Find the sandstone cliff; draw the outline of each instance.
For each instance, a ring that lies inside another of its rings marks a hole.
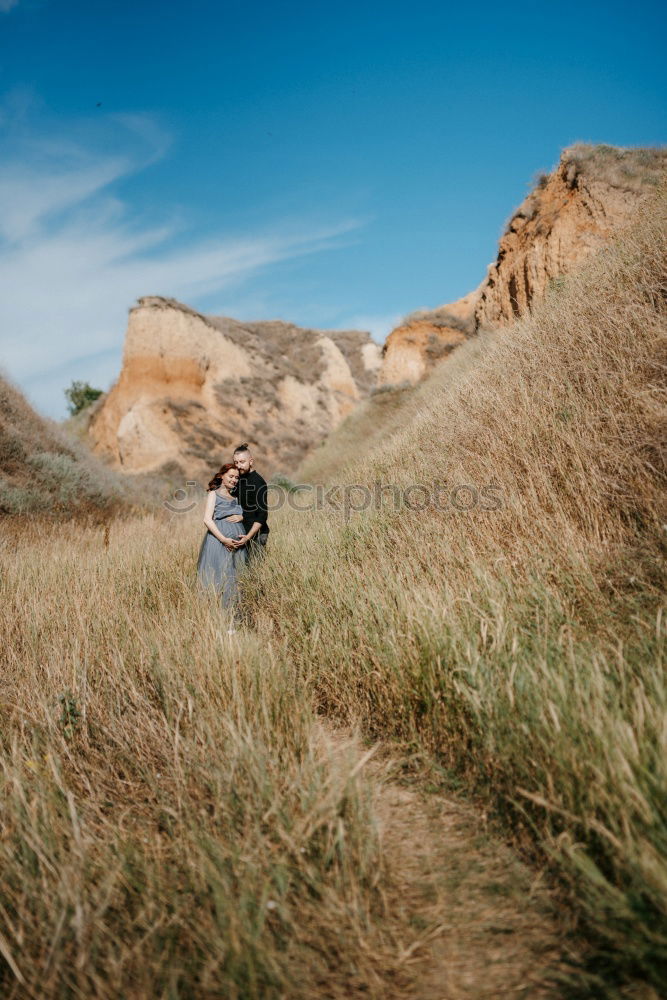
[[[640,202],[654,193],[667,174],[667,149],[624,149],[603,145],[576,144],[563,152],[556,170],[543,176],[509,220],[500,242],[497,257],[479,288],[457,302],[429,312],[412,313],[387,339],[378,380],[381,385],[418,382],[439,362],[445,359],[463,340],[482,329],[501,326],[528,312],[533,302],[541,298],[553,282],[576,266],[584,257],[598,250],[633,217]]]
[[[413,313],[389,334],[382,353],[382,363],[378,378],[378,385],[399,384],[403,382],[416,383],[426,376],[435,364],[443,360],[474,331],[474,312],[479,292],[478,290],[456,301],[431,311],[421,310]]]
[[[667,150],[634,149],[578,144],[565,150],[555,171],[543,176],[511,218],[500,241],[497,259],[490,267],[475,312],[476,329],[502,325],[525,313],[533,301],[543,296],[551,281],[568,272],[585,257],[601,248],[620,229],[631,221],[639,203],[654,193],[667,168]]]
[[[128,472],[152,471],[175,462],[189,475],[205,475],[230,457],[234,444],[247,440],[258,451],[265,471],[294,468],[310,449],[321,441],[368,392],[376,381],[380,348],[360,331],[320,331],[300,328],[284,322],[241,323],[230,318],[205,316],[174,300],[145,296],[130,312],[120,377],[92,415],[88,431],[93,450]]]

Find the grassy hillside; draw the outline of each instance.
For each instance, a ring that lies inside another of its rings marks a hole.
[[[295,477],[299,483],[329,483],[338,479],[342,470],[355,463],[355,460],[367,461],[371,455],[385,448],[389,440],[418,418],[421,412],[432,407],[437,394],[455,379],[460,369],[468,370],[478,356],[486,351],[487,334],[482,334],[467,344],[464,352],[457,350],[445,364],[438,366],[424,382],[417,384],[388,385],[375,390],[368,399],[357,406],[348,416],[300,466]]]
[[[667,688],[664,671],[666,208],[663,200],[625,238],[555,287],[533,317],[490,337],[470,341],[422,387],[375,394],[312,459],[309,475],[344,485],[315,511],[274,511],[268,556],[259,575],[245,580],[248,629],[230,639],[216,599],[196,592],[195,561],[202,535],[201,508],[180,515],[159,509],[100,528],[71,516],[48,534],[16,528],[20,518],[4,518],[0,543],[0,672],[0,994],[7,999],[193,997],[204,1000],[431,999],[497,997],[657,1000],[667,992]],[[29,491],[28,513],[47,497],[67,514],[96,483],[67,493],[48,463],[65,454],[64,472],[80,471],[75,447],[27,409],[10,385],[1,404],[4,489]],[[380,794],[365,752],[331,728],[336,721],[359,723],[368,738],[393,738],[392,808]],[[585,935],[586,963],[550,991]],[[566,898],[577,921],[569,938],[553,903]],[[497,840],[496,823],[503,824],[535,869]],[[440,965],[421,968],[431,944],[443,956]],[[458,805],[455,788],[482,806]],[[426,773],[417,793],[405,783]],[[304,507],[307,492],[288,495]]]
[[[64,431],[54,422],[45,419],[35,412],[18,388],[8,378],[0,376],[0,515],[27,514],[38,511],[46,516],[99,511],[109,514],[122,508],[126,500],[121,479],[89,454],[85,446]]]
[[[368,399],[359,404],[324,442],[310,454],[298,469],[296,477],[299,482],[326,482],[333,478],[342,463],[348,464],[358,452],[365,455],[376,445],[403,426],[416,392],[415,386],[393,386],[373,392]]]
[[[170,472],[168,467],[153,475],[127,476],[107,466],[90,451],[86,441],[86,431],[89,414],[96,404],[60,425],[39,415],[28,402],[22,392],[5,376],[0,375],[0,517],[28,521],[35,513],[46,519],[65,520],[75,517],[83,520],[106,521],[115,516],[128,515],[159,505],[184,483],[186,476],[177,466]]]
[[[465,344],[439,374],[391,413],[384,428],[374,400],[343,426],[303,473],[349,484],[419,486],[395,505],[390,492],[363,512],[345,511],[340,492],[320,511],[275,515],[271,554],[260,579],[247,581],[255,625],[313,689],[322,711],[344,720],[359,720],[370,736],[391,734],[438,759],[472,790],[492,802],[499,816],[551,865],[597,949],[586,973],[592,996],[661,996],[667,992],[667,693],[664,668],[665,518],[666,206],[662,196],[619,241],[555,287],[534,315],[480,343]],[[349,497],[359,507],[360,490]]]
[[[664,147],[620,147],[603,144],[593,144],[578,142],[569,147],[567,154],[571,170],[589,179],[602,181],[614,187],[629,191],[640,191],[647,188],[659,188],[664,183],[667,160],[667,151]]]

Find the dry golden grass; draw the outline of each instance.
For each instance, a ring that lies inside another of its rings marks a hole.
[[[665,170],[667,166],[667,150],[664,146],[639,148],[610,146],[605,144],[593,144],[578,142],[568,148],[564,153],[570,169],[594,179],[622,189],[636,191],[664,184]]]
[[[559,283],[533,316],[493,336],[462,346],[419,393],[419,411],[384,444],[376,431],[367,450],[363,439],[350,446],[349,428],[328,443],[322,470],[337,468],[340,482],[496,486],[504,499],[501,510],[391,509],[387,506],[346,517],[335,509],[274,517],[272,555],[260,580],[248,592],[257,625],[315,685],[322,710],[344,721],[359,721],[370,736],[393,735],[431,752],[495,805],[498,814],[551,864],[597,948],[583,979],[594,996],[636,995],[628,984],[643,983],[649,997],[667,992],[667,694],[664,669],[665,460],[665,200],[662,196],[617,244]]]
[[[568,279],[531,318],[491,338],[468,343],[393,415],[389,438],[377,425],[354,448],[329,443],[326,461],[346,482],[497,485],[504,499],[501,510],[376,509],[346,518],[334,510],[273,516],[270,551],[259,578],[247,577],[246,608],[254,626],[231,640],[216,601],[195,588],[194,561],[203,529],[196,515],[166,521],[165,511],[96,528],[36,519],[0,536],[0,678],[0,991],[4,997],[254,998],[440,997],[445,969],[449,996],[481,997],[488,959],[501,952],[497,970],[486,979],[493,996],[540,997],[545,983],[525,969],[558,956],[553,915],[534,878],[495,842],[475,843],[484,821],[474,812],[455,835],[453,815],[405,798],[395,782],[384,799],[353,743],[333,751],[315,721],[312,705],[346,724],[359,722],[368,736],[401,740],[405,759],[419,759],[441,777],[433,803],[456,782],[489,806],[550,870],[594,945],[593,960],[577,975],[576,988],[592,997],[659,998],[667,965],[666,696],[663,660],[664,525],[665,209],[661,202],[626,239]],[[499,890],[495,909],[466,865],[478,859],[480,880]],[[500,927],[517,935],[506,949],[490,944]]]
[[[107,547],[102,531],[35,524],[40,538],[4,545],[0,618],[3,637],[0,778],[0,868],[0,967],[3,997],[127,996],[266,997],[317,995],[315,986],[336,971],[334,996],[346,997],[358,984],[370,989],[379,978],[375,967],[391,969],[395,947],[373,923],[383,906],[376,885],[382,870],[366,792],[352,772],[356,760],[338,759],[335,767],[313,737],[310,700],[295,677],[252,637],[230,643],[219,607],[194,589],[193,532],[178,533],[154,516],[111,526]]]
[[[297,482],[303,483],[327,482],[337,477],[342,464],[348,464],[351,456],[358,452],[365,457],[378,445],[385,444],[390,436],[402,429],[418,409],[418,400],[423,387],[405,386],[391,386],[376,392],[357,406],[346,418],[333,434],[326,438],[320,446],[312,451],[297,471]]]
[[[390,762],[366,778],[364,750],[353,740],[323,736],[301,668],[248,632],[229,639],[226,619],[213,596],[197,590],[194,561],[203,530],[200,512],[183,517],[149,515],[100,528],[35,521],[32,534],[3,525],[0,628],[3,637],[0,712],[0,991],[3,998],[124,997],[271,998],[436,997],[415,986],[422,960],[432,974],[431,944],[465,938],[448,964],[453,1000],[474,997],[480,979],[504,984],[539,983],[560,956],[552,901],[510,852],[509,878],[494,872],[492,883],[505,882],[502,909],[470,859],[484,865],[493,843],[462,856],[461,842],[475,815],[459,817],[455,855],[444,840],[437,847],[440,867],[417,865],[410,839],[411,819],[399,805],[386,852],[378,828],[378,795]],[[453,939],[443,924],[442,908],[473,893],[477,896]],[[457,868],[461,891],[444,896],[440,888],[445,860]],[[498,922],[516,936],[516,948],[498,956]],[[421,880],[404,899],[409,870]],[[480,947],[488,951],[486,965],[477,961]],[[527,918],[523,891],[532,893]],[[412,792],[412,814],[418,813],[417,794]]]

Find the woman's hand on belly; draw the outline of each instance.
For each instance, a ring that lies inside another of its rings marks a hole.
[[[230,523],[240,523],[243,519],[243,515],[230,515],[224,519]]]

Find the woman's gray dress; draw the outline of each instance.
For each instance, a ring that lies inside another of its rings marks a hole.
[[[201,544],[197,565],[198,580],[205,586],[214,586],[220,594],[222,606],[226,608],[235,604],[238,599],[237,574],[242,571],[246,561],[246,547],[231,551],[208,530]],[[216,492],[213,520],[221,534],[229,538],[238,538],[245,533],[243,522],[231,522],[224,519],[232,515],[242,515],[242,509],[236,500],[227,500]]]

